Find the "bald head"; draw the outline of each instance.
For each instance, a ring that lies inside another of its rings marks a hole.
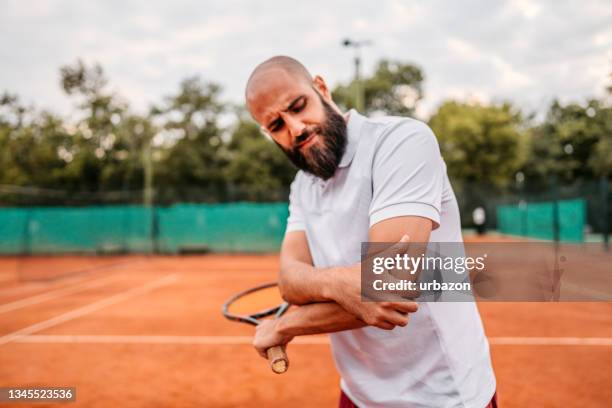
[[[298,168],[325,179],[332,177],[341,159],[346,142],[346,123],[337,106],[333,103],[329,90],[322,77],[317,75],[313,78],[306,68],[295,59],[285,56],[276,56],[265,61],[256,67],[248,80],[245,92],[248,109],[252,116]]]
[[[309,97],[319,95],[327,100],[336,109],[324,80],[319,75],[313,77],[303,64],[293,58],[286,56],[275,56],[261,63],[254,69],[249,78],[245,90],[246,104],[249,111],[253,117],[260,125],[265,126],[269,123],[268,119],[280,110],[289,108],[293,100],[300,95]]]
[[[261,82],[267,77],[272,77],[275,71],[281,71],[287,74],[295,80],[302,82],[306,82],[310,85],[313,81],[313,77],[305,67],[300,62],[293,58],[286,56],[275,56],[263,62],[254,69],[249,78],[246,86],[245,95],[248,103],[249,99],[255,94],[258,89],[257,84],[261,85]]]

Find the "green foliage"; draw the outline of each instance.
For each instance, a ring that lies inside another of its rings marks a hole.
[[[286,190],[295,175],[296,170],[290,162],[273,141],[264,135],[257,124],[249,120],[241,118],[233,131],[231,142],[227,145],[228,163],[224,170],[225,180],[239,190],[247,190],[252,197]]]
[[[222,130],[218,124],[218,116],[224,112],[224,106],[219,100],[220,87],[216,84],[203,82],[199,77],[191,77],[182,81],[176,94],[166,97],[165,103],[152,109],[152,119],[159,124],[160,131],[158,135],[161,144],[156,149],[159,154],[155,164],[155,186],[165,197],[169,196],[187,200],[193,187],[209,189],[213,195],[224,188],[224,182],[222,170],[226,163],[222,153]]]
[[[157,202],[247,200],[265,201],[284,200],[296,170],[275,144],[260,132],[258,126],[242,113],[233,114],[229,105],[221,100],[221,88],[217,84],[193,77],[183,80],[176,91],[151,108],[147,115],[133,113],[120,96],[108,90],[108,81],[101,66],[78,62],[61,68],[60,84],[66,95],[75,100],[75,110],[69,119],[25,106],[16,95],[0,94],[0,193],[10,186],[41,189],[64,190],[62,199],[85,196],[93,198],[90,203],[102,197],[116,197],[116,202],[140,202],[145,181],[145,163],[152,163]],[[521,171],[527,180],[547,187],[552,176],[561,181],[587,180],[612,174],[612,108],[602,100],[592,99],[584,105],[553,102],[543,123],[533,125],[510,105],[488,106],[446,101],[430,119],[455,187],[483,186],[486,191],[497,191],[514,183],[517,172]],[[423,72],[415,65],[383,60],[378,64],[374,75],[361,81],[365,91],[366,113],[383,112],[393,115],[410,116],[422,95]],[[335,101],[343,108],[352,108],[354,94],[351,84],[335,88],[333,95]],[[1,196],[2,205],[12,204]]]
[[[131,131],[128,107],[118,96],[106,91],[108,81],[100,65],[87,66],[80,60],[73,64],[60,68],[62,88],[66,93],[76,99],[80,117],[71,133],[70,143],[65,148],[66,152],[62,155],[66,163],[66,171],[62,176],[63,184],[68,190],[85,191],[112,191],[136,187],[140,184],[133,169],[136,153],[134,149],[139,135]]]
[[[377,66],[374,75],[368,78],[361,78],[361,85],[364,91],[365,103],[365,114],[376,112],[383,112],[388,115],[407,116],[413,115],[418,102],[423,96],[422,84],[424,79],[424,74],[418,66],[412,64],[395,61],[381,60]],[[350,109],[355,107],[354,81],[345,86],[341,85],[333,89],[333,100],[344,109]]]
[[[36,114],[31,110],[21,105],[17,97],[5,94],[0,100],[0,184],[19,185],[42,185],[56,188],[60,183],[59,178],[65,165],[64,161],[59,157],[57,151],[70,144],[70,137],[64,128],[61,119],[47,112]]]
[[[595,145],[593,149],[593,153],[589,159],[588,165],[592,168],[596,175],[603,176],[609,176],[612,172],[612,130],[609,125],[608,130]]]
[[[429,123],[438,138],[442,154],[446,162],[451,179],[501,187],[514,180],[514,175],[524,162],[526,154],[526,140],[520,129],[521,117],[508,103],[501,106],[486,106],[449,101],[443,104],[431,118]]]
[[[37,112],[22,105],[16,96],[7,94],[0,95],[0,184],[62,190],[71,193],[94,192],[119,192],[118,201],[141,201],[140,191],[144,188],[144,160],[150,154],[153,162],[154,184],[158,202],[165,203],[180,201],[216,201],[228,199],[269,200],[286,200],[286,191],[296,171],[275,144],[260,134],[257,125],[239,115],[237,123],[229,127],[219,126],[219,117],[228,114],[228,106],[220,100],[221,89],[216,83],[205,82],[198,77],[187,78],[180,83],[178,90],[153,107],[148,115],[138,115],[130,111],[128,105],[117,95],[107,91],[108,81],[99,65],[88,66],[81,61],[60,68],[62,90],[76,101],[75,121],[69,121],[45,112]],[[133,189],[137,194],[128,194]]]
[[[525,165],[524,172],[529,179],[543,181],[552,176],[563,182],[568,182],[579,179],[590,180],[598,177],[612,174],[612,108],[606,106],[600,101],[592,99],[584,105],[573,103],[564,105],[557,101],[552,102],[545,121],[541,124],[532,128],[530,134],[530,155]]]

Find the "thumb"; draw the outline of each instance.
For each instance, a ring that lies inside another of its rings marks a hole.
[[[405,252],[406,248],[404,245],[408,243],[410,239],[408,235],[404,234],[399,241],[392,245],[382,253],[386,256],[393,256],[396,254]]]

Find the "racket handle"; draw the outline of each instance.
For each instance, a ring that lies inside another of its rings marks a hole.
[[[272,371],[278,374],[281,374],[287,371],[289,363],[289,361],[283,346],[275,346],[266,350],[267,357]]]

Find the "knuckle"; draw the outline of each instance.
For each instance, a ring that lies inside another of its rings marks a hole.
[[[380,318],[379,318],[377,319],[376,320],[376,326],[384,328],[384,327],[388,325],[388,323],[384,320]]]

